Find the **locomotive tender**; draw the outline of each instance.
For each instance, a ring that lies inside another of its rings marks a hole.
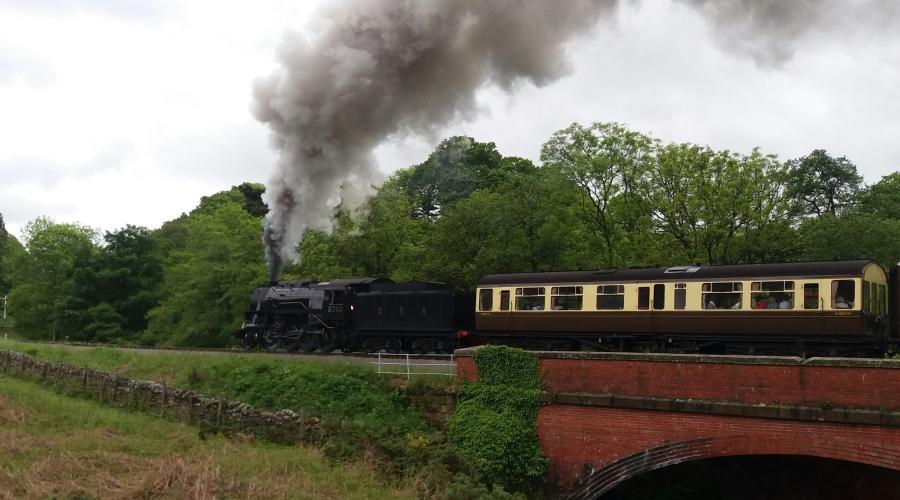
[[[352,280],[284,282],[254,291],[245,326],[240,333],[247,347],[261,345],[270,350],[280,347],[290,350],[332,349],[401,352],[442,352],[471,343],[500,343],[529,348],[718,353],[829,355],[866,355],[887,353],[900,334],[900,264],[891,269],[890,278],[874,260],[707,266],[689,266],[487,275],[478,282],[475,296],[455,291],[443,284],[418,282],[395,283],[383,278]]]

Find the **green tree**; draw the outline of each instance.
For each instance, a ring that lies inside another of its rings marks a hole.
[[[602,258],[594,265],[609,266],[624,263],[627,258],[626,249],[622,248],[623,233],[640,225],[639,219],[644,216],[646,211],[642,206],[642,201],[636,194],[636,189],[646,175],[654,155],[656,141],[648,136],[628,130],[618,123],[595,123],[587,128],[576,123],[555,133],[542,147],[541,160],[547,165],[556,166],[581,192],[580,212],[585,223],[596,236],[592,242],[599,246]]]
[[[596,262],[595,253],[589,245],[591,233],[579,217],[580,193],[576,186],[553,165],[536,168],[527,160],[516,158],[504,158],[504,164],[516,164],[515,168],[504,169],[502,181],[498,181],[493,191],[500,195],[503,209],[495,215],[498,225],[510,226],[521,239],[517,244],[523,251],[523,271],[545,271],[568,268],[590,267]]]
[[[881,218],[870,214],[852,213],[843,215],[827,215],[817,218],[805,220],[799,229],[805,259],[818,260],[872,258],[888,269],[900,262],[900,220]]]
[[[884,177],[878,182],[871,186],[860,195],[861,202],[859,207],[861,212],[882,218],[900,220],[900,172],[895,172]]]
[[[787,187],[789,196],[794,199],[798,213],[802,215],[819,216],[826,214],[836,214],[855,203],[863,184],[863,180],[855,165],[844,156],[836,158],[829,155],[825,150],[817,149],[807,155],[789,162],[790,168]]]
[[[108,304],[121,320],[121,330],[130,334],[141,332],[147,327],[147,315],[150,309],[158,305],[160,297],[159,290],[163,275],[162,263],[157,242],[147,228],[129,225],[119,230],[106,233],[104,237],[105,245],[97,257],[94,280],[96,284],[94,293],[95,301],[99,304]],[[102,314],[104,318],[111,318],[104,308]]]
[[[772,156],[763,155],[756,150],[746,157],[726,151],[717,152],[705,147],[689,144],[670,144],[659,149],[655,169],[642,186],[650,206],[655,230],[668,237],[680,247],[680,261],[722,264],[759,260],[765,260],[772,249],[762,238],[773,235],[772,228],[784,228],[788,217],[788,201],[784,194],[784,167]]]
[[[389,276],[398,280],[423,278],[419,264],[425,252],[424,246],[430,225],[429,221],[410,216],[415,212],[415,202],[393,178],[388,180],[368,202],[366,208],[366,216],[359,224],[359,232],[353,236],[352,242],[359,250],[348,256],[360,265],[364,274],[368,276]]]
[[[162,299],[159,305],[150,311],[146,341],[159,343],[202,346],[222,346],[234,341],[231,336],[241,323],[250,292],[265,281],[266,274],[260,233],[261,221],[247,212],[241,203],[230,201],[190,215],[181,222],[185,225],[185,241],[183,249],[173,249],[163,265]]]
[[[484,190],[475,192],[445,209],[441,217],[435,221],[434,229],[427,244],[427,256],[423,264],[425,272],[430,279],[445,282],[464,289],[472,288],[480,276],[497,272],[517,272],[528,268],[528,256],[525,251],[523,230],[507,220],[507,205],[502,195]]]
[[[254,217],[263,217],[267,211],[267,207],[262,200],[262,196],[265,191],[265,187],[261,184],[245,182],[226,191],[222,191],[209,196],[202,197],[198,206],[190,214],[201,213],[209,213],[213,211],[221,205],[229,203],[235,203],[241,205],[246,212]]]
[[[475,191],[486,186],[494,171],[500,167],[502,158],[494,143],[479,143],[468,137],[457,136],[446,139],[440,143],[426,161],[410,168],[409,172],[399,177],[410,198],[415,202],[414,213],[419,217],[436,217],[440,215],[444,207],[456,201],[463,199]]]
[[[9,275],[8,264],[9,255],[11,252],[12,242],[12,238],[6,230],[2,214],[0,212],[0,294],[6,294],[9,290],[11,286],[11,280]]]
[[[73,299],[77,274],[82,270],[89,267],[97,251],[96,234],[91,228],[72,224],[59,224],[46,217],[41,217],[27,224],[23,230],[26,251],[14,261],[13,281],[15,285],[10,295],[10,310],[16,317],[17,327],[24,335],[34,338],[60,339],[80,332],[84,325],[85,313],[84,305]]]

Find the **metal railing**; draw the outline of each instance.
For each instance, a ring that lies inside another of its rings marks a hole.
[[[377,353],[371,353],[370,356],[377,358],[369,363],[377,366],[377,373],[381,374],[404,375],[409,379],[415,375],[432,375],[456,377],[456,362],[454,354],[442,355],[437,355]]]

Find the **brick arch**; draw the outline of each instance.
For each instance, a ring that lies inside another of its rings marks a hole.
[[[548,479],[566,489],[579,479],[606,469],[605,474],[619,482],[644,471],[685,461],[725,456],[776,454],[821,457],[878,466],[900,471],[900,427],[766,418],[727,415],[556,404],[541,407],[538,414],[537,429],[542,449],[550,460]]]
[[[856,442],[853,437],[833,436],[829,439],[803,440],[785,440],[781,446],[772,446],[772,442],[764,435],[741,434],[732,436],[702,437],[676,442],[667,442],[631,454],[603,465],[593,470],[586,470],[580,485],[568,498],[576,500],[591,499],[603,494],[625,481],[648,472],[691,461],[732,456],[781,455],[807,456],[852,462],[899,470],[900,447],[889,447],[877,442]]]

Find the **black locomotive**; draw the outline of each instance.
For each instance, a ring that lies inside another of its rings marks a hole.
[[[259,347],[272,351],[279,349],[307,352],[318,350],[328,352],[337,349],[344,351],[437,353],[448,352],[465,345],[473,325],[474,295],[457,291],[442,283],[414,281],[397,283],[385,278],[343,279],[322,282],[308,280],[284,281],[256,289],[250,297],[251,307],[246,314],[246,321],[237,335],[247,349]]]

